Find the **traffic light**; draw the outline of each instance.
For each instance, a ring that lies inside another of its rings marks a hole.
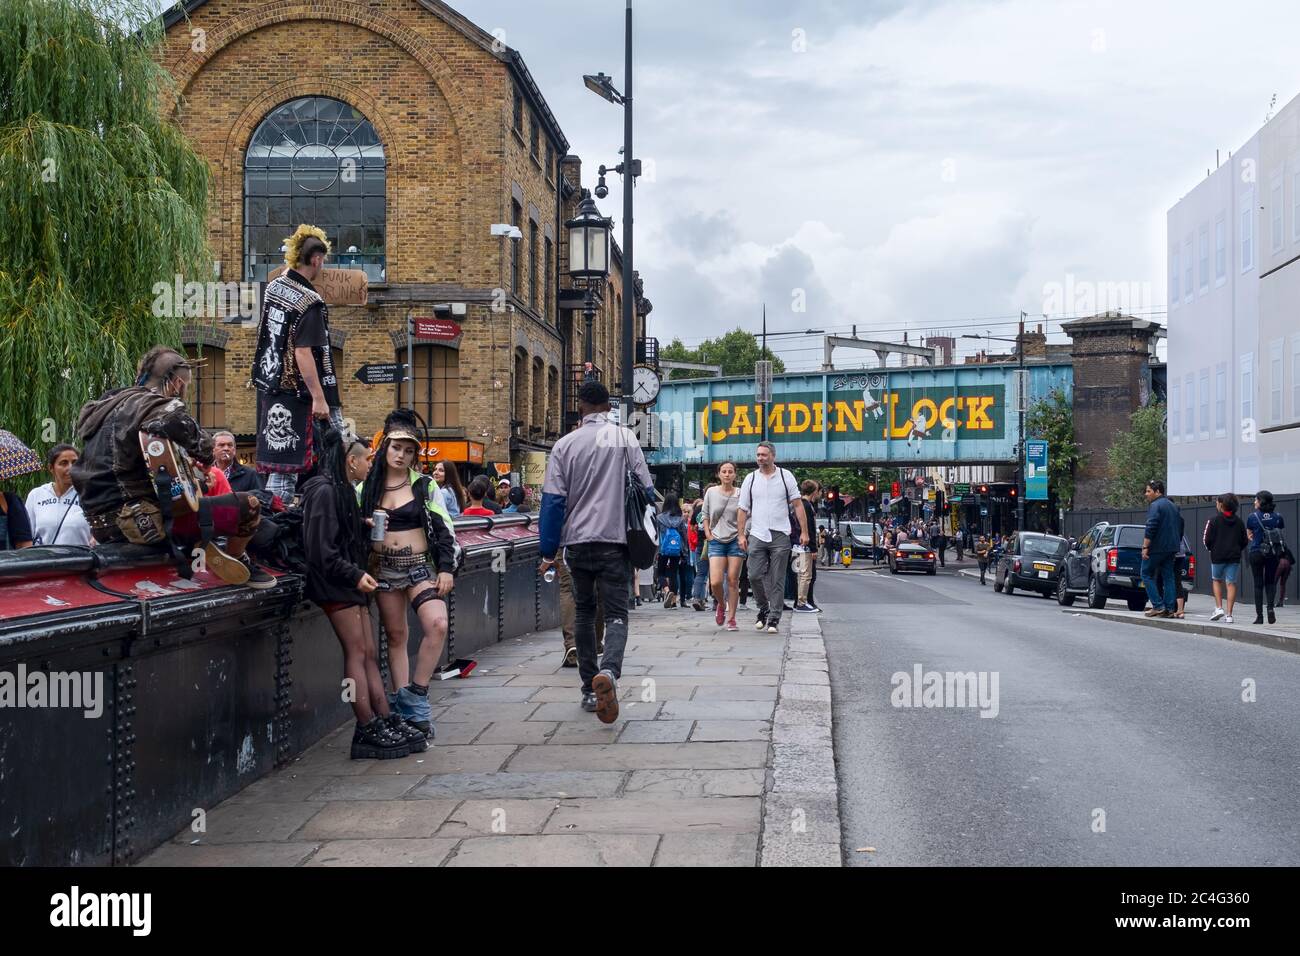
[[[1009,490],[1009,495],[1012,499],[1016,498],[1018,492],[1016,487],[1012,486]]]
[[[981,495],[987,495],[989,492],[989,488],[987,484],[981,484],[978,490]]]
[[[872,481],[868,483],[867,490],[869,495],[873,495],[877,492],[877,487],[876,482]]]

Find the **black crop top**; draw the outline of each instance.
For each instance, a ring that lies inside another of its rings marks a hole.
[[[424,529],[423,522],[419,513],[417,501],[413,498],[399,508],[390,510],[389,514],[387,530],[398,532]]]

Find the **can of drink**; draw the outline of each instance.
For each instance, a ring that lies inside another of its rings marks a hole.
[[[387,511],[381,510],[375,510],[372,514],[372,518],[373,524],[370,537],[372,542],[381,542],[385,539],[388,516]]]
[[[553,583],[557,575],[555,568],[553,566],[544,571],[543,577],[546,583]]]

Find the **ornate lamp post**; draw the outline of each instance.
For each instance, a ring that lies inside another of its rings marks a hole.
[[[593,199],[585,191],[574,218],[564,223],[568,233],[569,273],[572,279],[584,281],[585,293],[584,299],[585,341],[584,359],[589,368],[594,361],[593,325],[595,301],[609,273],[611,221],[600,215]]]

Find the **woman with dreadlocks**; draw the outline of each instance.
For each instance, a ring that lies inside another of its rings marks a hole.
[[[391,701],[399,714],[430,738],[434,735],[427,689],[442,655],[448,631],[447,598],[454,584],[455,544],[451,521],[434,480],[413,468],[420,451],[415,415],[401,408],[389,414],[372,467],[361,489],[361,511],[369,517],[378,509],[388,513],[384,541],[374,543],[372,561],[377,563],[381,591],[377,597],[382,621],[387,634],[390,670],[395,696]],[[407,604],[417,613],[423,633],[413,670],[408,663]]]
[[[357,721],[351,748],[351,758],[391,759],[427,749],[426,737],[390,710],[378,664],[376,644],[372,636],[366,596],[379,588],[378,582],[363,569],[367,559],[366,530],[354,488],[347,475],[347,453],[352,443],[336,428],[325,429],[319,470],[302,488],[302,536],[306,562],[305,595],[324,610],[343,648],[345,677],[355,690],[352,705]]]

